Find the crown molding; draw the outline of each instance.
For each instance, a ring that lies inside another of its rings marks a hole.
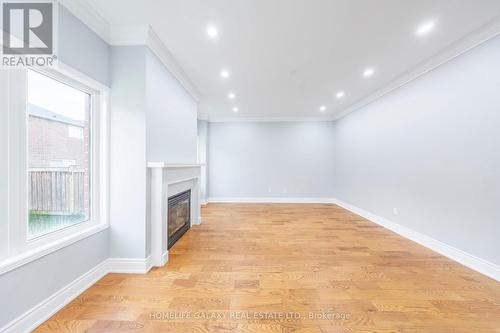
[[[148,35],[150,27],[147,25],[112,25],[110,27],[110,31],[108,40],[108,44],[115,46],[124,46],[143,45],[147,45],[148,39]]]
[[[97,12],[88,1],[82,0],[57,0],[61,4],[111,46],[142,45],[146,46],[157,56],[167,69],[178,81],[197,103],[201,100],[201,96],[197,88],[184,71],[175,58],[165,45],[160,39],[151,26],[147,25],[112,26]]]
[[[413,81],[431,71],[484,43],[500,34],[500,17],[497,17],[488,23],[453,43],[437,54],[418,64],[410,70],[399,76],[388,84],[339,113],[332,120],[337,120],[377,100],[395,90]]]
[[[208,122],[215,123],[238,122],[332,122],[336,119],[334,116],[316,117],[228,117],[208,116]]]
[[[491,21],[452,44],[437,54],[420,63],[371,94],[348,107],[342,111],[327,117],[312,117],[307,118],[293,117],[259,117],[243,118],[208,116],[209,122],[256,122],[289,121],[335,121],[371,103],[433,70],[500,34],[500,16]],[[147,45],[191,96],[199,103],[201,97],[199,91],[180,66],[166,46],[164,45],[150,26],[110,26],[102,16],[85,0],[57,0],[85,24],[110,45]]]
[[[148,30],[147,40],[147,44],[153,52],[163,63],[170,72],[181,84],[186,90],[193,98],[196,102],[200,102],[201,96],[198,90],[194,84],[187,75],[182,68],[170,51],[160,39],[153,29],[150,26]]]
[[[150,25],[138,25],[136,26],[111,26],[109,36],[109,44],[115,46],[138,45],[142,45],[146,46],[157,56],[167,69],[177,80],[191,96],[196,102],[200,102],[201,96],[196,87],[178,63],[172,54],[160,39]]]
[[[108,23],[87,1],[81,0],[58,0],[58,3],[62,5],[81,21],[88,27],[97,34],[100,38],[109,43],[110,31],[110,27]]]
[[[198,113],[197,118],[198,120],[207,121],[209,120],[209,117],[207,113],[199,112]]]

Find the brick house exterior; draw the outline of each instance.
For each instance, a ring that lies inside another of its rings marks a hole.
[[[82,121],[76,121],[29,103],[28,110],[28,143],[30,181],[31,185],[30,192],[30,209],[37,211],[55,211],[89,213],[90,187],[89,174],[90,148],[89,144],[90,140],[89,119]],[[71,180],[61,180],[61,174],[65,177],[71,176]],[[71,195],[71,200],[67,195],[70,190],[78,193]],[[47,194],[47,187],[50,187],[51,193]],[[70,186],[66,185],[70,182]]]

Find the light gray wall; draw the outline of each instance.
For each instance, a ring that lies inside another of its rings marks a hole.
[[[0,276],[0,309],[0,328],[39,303],[45,301],[52,295],[108,258],[108,236],[105,231],[97,234],[62,249]]]
[[[336,122],[335,131],[336,158],[335,187],[336,198],[420,232],[452,246],[494,263],[500,264],[500,253],[498,243],[500,227],[500,38],[495,38],[365,107]],[[399,215],[392,215],[393,208],[398,208]]]
[[[111,67],[112,79],[111,102],[110,161],[110,212],[111,234],[111,256],[118,258],[145,258],[147,254],[146,233],[146,174],[147,170],[146,147],[146,60],[147,48],[143,46],[117,46],[111,48]]]
[[[208,198],[208,176],[207,172],[208,168],[208,129],[209,123],[205,120],[198,120],[197,124],[198,130],[198,163],[203,164],[201,168],[201,177],[200,192],[201,200],[205,202]]]
[[[59,30],[58,28],[59,38],[57,53],[59,60],[92,78],[110,87],[111,80],[109,62],[110,58],[110,46],[98,36],[63,6],[59,6]]]
[[[264,198],[279,197],[302,198],[329,198],[333,197],[334,177],[334,151],[333,147],[334,133],[334,124],[330,122],[231,122],[227,123],[209,123],[209,150],[208,158],[210,166],[208,171],[209,197],[236,198]]]
[[[111,50],[111,72],[112,78],[111,103],[111,201],[110,208],[111,234],[111,257],[144,259],[151,253],[150,240],[149,192],[147,162],[188,163],[197,163],[197,104],[154,54],[146,46],[113,46]]]
[[[8,230],[9,188],[9,167],[7,158],[9,155],[9,113],[5,111],[8,110],[9,94],[10,94],[7,76],[0,72],[0,110],[3,110],[0,113],[0,258],[3,258],[8,255],[8,249],[6,245],[8,244]]]
[[[43,257],[4,274],[0,275],[0,328],[24,313],[62,288],[96,266],[109,257],[108,238],[108,231],[105,230]],[[89,29],[62,7],[59,13],[59,24],[60,36],[59,43],[60,59],[67,64],[83,72],[94,79],[106,84],[108,72],[107,63],[108,55],[107,46],[102,47],[102,41],[95,34],[89,33]],[[73,32],[75,37],[69,37],[68,32]],[[89,61],[93,59],[99,62]],[[78,39],[83,36],[87,37]]]
[[[197,159],[197,103],[152,52],[148,50],[146,54],[147,134],[147,155],[148,161],[175,163],[196,163]]]

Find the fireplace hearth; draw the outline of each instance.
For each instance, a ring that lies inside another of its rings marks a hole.
[[[170,249],[183,235],[190,227],[191,196],[191,190],[189,190],[184,192],[177,194],[168,198],[168,249]]]

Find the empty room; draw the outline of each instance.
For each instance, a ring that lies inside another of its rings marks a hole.
[[[500,0],[0,0],[0,333],[164,333],[500,333]]]

